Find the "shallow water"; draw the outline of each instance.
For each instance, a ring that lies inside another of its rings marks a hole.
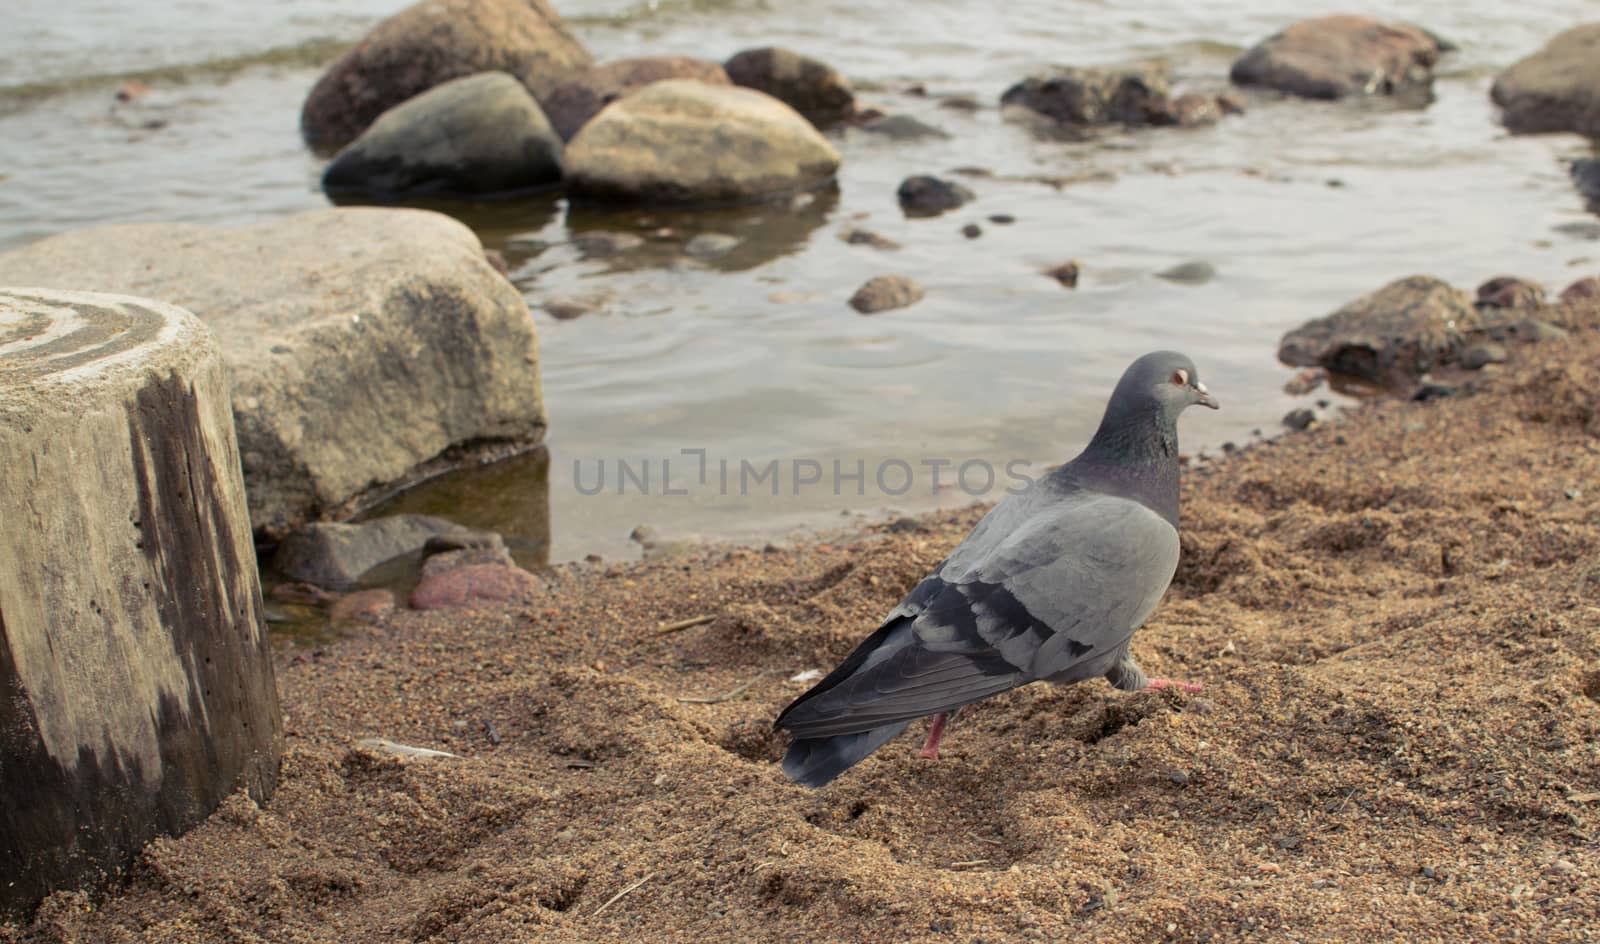
[[[1426,26],[1461,46],[1444,61],[1432,104],[1418,111],[1380,102],[1332,105],[1253,96],[1249,113],[1208,129],[1113,133],[1082,142],[1051,140],[1003,117],[995,105],[1005,86],[1040,66],[1167,56],[1182,86],[1221,87],[1233,56],[1295,16],[1270,3],[1045,3],[793,4],[666,2],[651,4],[564,3],[561,11],[600,60],[655,52],[720,58],[752,45],[785,44],[833,62],[863,87],[862,101],[942,127],[949,139],[898,144],[854,129],[834,135],[845,159],[837,188],[789,206],[705,213],[604,214],[571,210],[558,198],[455,210],[509,258],[539,322],[550,427],[548,471],[466,478],[405,500],[537,542],[549,527],[551,559],[628,554],[633,525],[649,522],[665,533],[767,540],[799,527],[831,528],[842,514],[968,502],[991,468],[1004,488],[1006,463],[1023,473],[1068,457],[1091,430],[1119,368],[1144,350],[1171,346],[1191,353],[1225,410],[1184,417],[1185,450],[1210,450],[1273,428],[1291,406],[1274,354],[1280,333],[1397,277],[1426,271],[1465,286],[1508,272],[1560,286],[1600,269],[1600,230],[1570,183],[1561,160],[1593,152],[1580,137],[1511,138],[1498,126],[1486,92],[1494,73],[1593,11],[1590,3],[1410,2],[1382,11]],[[134,219],[238,224],[326,204],[315,184],[322,164],[297,139],[298,108],[325,58],[398,6],[390,2],[249,4],[204,0],[166,6],[25,0],[0,39],[0,249],[73,227]],[[941,218],[905,220],[893,194],[904,175],[963,167],[986,171],[963,179],[979,199]],[[865,279],[896,271],[918,280],[928,296],[913,308],[862,318],[844,302]],[[614,259],[584,259],[569,237],[587,229],[633,230],[650,237],[643,248]],[[545,297],[603,296],[597,312],[558,322],[538,308]],[[722,257],[687,258],[681,248],[699,232],[730,233],[742,242]],[[1167,282],[1154,273],[1190,259],[1212,263],[1218,276],[1201,286]],[[903,244],[892,252],[843,243],[836,234],[859,225]],[[126,76],[143,76],[156,90],[134,105],[116,105],[112,93]],[[1069,292],[1039,271],[1071,257],[1084,266],[1078,289]],[[767,478],[742,483],[776,459],[779,496]],[[943,106],[955,94],[976,96],[977,112]],[[965,486],[948,487],[958,465],[970,461]],[[970,241],[958,231],[972,221],[984,232]],[[606,488],[591,490],[603,461]]]

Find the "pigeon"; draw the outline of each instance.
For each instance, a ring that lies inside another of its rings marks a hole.
[[[1079,456],[997,503],[962,541],[839,666],[783,710],[773,725],[794,735],[781,767],[790,780],[811,787],[824,786],[905,730],[916,718],[934,716],[922,756],[936,761],[947,721],[962,706],[1040,680],[1063,685],[1103,676],[1121,691],[1171,687],[1193,692],[1200,686],[1147,676],[1130,654],[1131,637],[1158,605],[1175,573],[1179,555],[1179,464],[1176,422],[1190,404],[1218,408],[1188,356],[1161,350],[1139,358],[1122,374],[1095,435]]]

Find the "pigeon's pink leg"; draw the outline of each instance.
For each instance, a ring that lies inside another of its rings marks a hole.
[[[1145,687],[1149,689],[1156,689],[1175,688],[1186,693],[1197,693],[1203,690],[1204,685],[1163,678],[1150,678]]]
[[[941,740],[948,717],[948,713],[939,713],[934,716],[926,742],[919,752],[920,757],[931,760],[937,760],[939,756],[938,751],[938,746]]]

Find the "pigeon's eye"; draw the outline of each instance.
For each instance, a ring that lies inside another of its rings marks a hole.
[[[1189,376],[1187,370],[1179,368],[1175,371],[1171,377],[1171,381],[1174,385],[1185,386],[1188,384]]]

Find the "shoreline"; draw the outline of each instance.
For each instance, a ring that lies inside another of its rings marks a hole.
[[[1470,395],[1422,403],[1373,400],[1336,422],[1238,451],[1185,473],[1181,564],[1171,592],[1134,642],[1141,663],[1206,684],[1204,694],[1118,693],[1097,682],[1057,689],[1036,685],[980,703],[951,727],[945,759],[930,765],[914,757],[919,727],[819,792],[785,782],[770,718],[806,685],[796,674],[831,667],[973,523],[983,507],[937,512],[779,549],[711,548],[653,560],[558,567],[547,596],[527,604],[446,614],[399,612],[338,642],[276,647],[288,745],[279,793],[262,809],[237,795],[192,834],[151,844],[122,888],[97,904],[81,893],[53,896],[30,927],[0,925],[0,941],[123,940],[708,940],[1230,940],[1263,933],[1274,939],[1585,939],[1600,917],[1600,875],[1592,851],[1600,821],[1600,475],[1600,331],[1590,324],[1559,344],[1517,345],[1511,361]],[[373,736],[462,756],[423,760],[360,745]]]

